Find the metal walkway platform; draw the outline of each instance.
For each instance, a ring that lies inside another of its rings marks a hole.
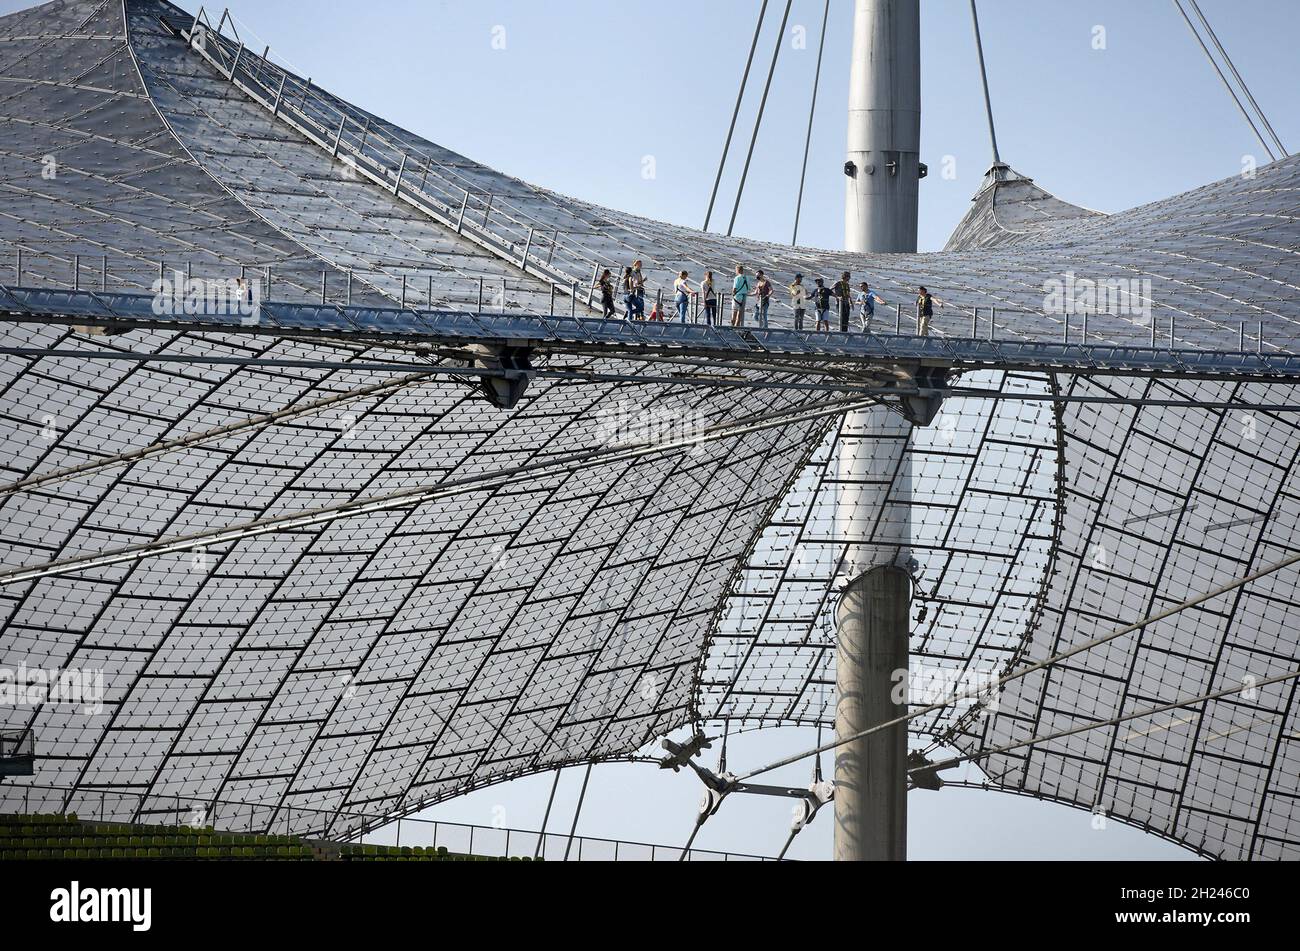
[[[228,313],[156,314],[154,295],[0,287],[0,322],[103,326],[118,331],[142,328],[417,343],[460,348],[473,346],[596,356],[676,356],[730,362],[758,359],[769,365],[787,364],[790,368],[835,365],[845,369],[908,366],[964,371],[984,369],[1060,373],[1077,376],[1145,376],[1275,383],[1300,381],[1300,354],[1159,348],[1117,345],[822,332],[591,319],[562,316],[539,316],[270,302],[261,303],[253,314]]]

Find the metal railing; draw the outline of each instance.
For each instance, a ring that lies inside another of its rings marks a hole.
[[[345,270],[315,269],[292,262],[277,266],[261,262],[230,264],[208,258],[200,262],[178,259],[32,252],[18,249],[12,259],[12,269],[0,270],[0,287],[104,293],[157,293],[162,281],[174,290],[184,280],[197,288],[240,280],[257,287],[261,301],[353,307],[365,300],[385,299],[405,311],[456,311],[484,315],[525,315],[601,320],[584,310],[579,291],[562,296],[553,285],[548,298],[533,285],[506,280],[427,278],[412,280],[403,278],[391,297]],[[1189,316],[1147,320],[1146,326],[1108,312],[1080,311],[1054,314],[995,305],[939,308],[931,320],[928,336],[954,341],[1063,344],[1084,347],[1129,347],[1162,351],[1183,350],[1281,355],[1293,354],[1290,341],[1278,342],[1264,321],[1229,321]],[[920,337],[919,317],[896,304],[878,309],[867,331],[857,310],[851,315],[849,334]],[[774,300],[767,325],[770,329],[816,331],[816,311],[808,309],[798,329],[792,304]],[[674,300],[658,293],[646,301],[646,317],[658,306],[665,323],[679,322]],[[729,298],[718,288],[716,326],[730,325]],[[694,297],[688,311],[689,324],[706,323],[702,299]],[[626,321],[626,301],[616,292],[616,320]],[[832,330],[838,332],[840,316],[837,307],[827,314]],[[751,301],[744,327],[759,329]]]
[[[681,861],[683,848],[600,838],[534,832],[410,817],[391,820],[346,811],[335,813],[300,807],[200,800],[186,797],[22,784],[0,786],[0,812],[12,815],[76,814],[80,820],[150,825],[165,828],[212,828],[228,834],[263,835],[293,835],[303,838],[397,847],[445,847],[450,853],[486,856],[534,856],[557,861],[610,861]],[[692,848],[685,853],[685,861],[775,861],[767,857]],[[361,830],[331,838],[328,830],[342,824],[353,823]]]

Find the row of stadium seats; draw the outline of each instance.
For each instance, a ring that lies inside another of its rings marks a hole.
[[[339,850],[339,858],[344,861],[379,861],[383,862],[400,861],[533,861],[532,857],[506,857],[451,854],[443,847],[425,849],[417,847],[353,846],[342,846]]]
[[[312,843],[293,836],[237,835],[216,832],[212,829],[80,822],[74,813],[69,815],[0,816],[0,860],[144,860],[364,861],[505,861],[501,858],[453,854],[444,849]]]

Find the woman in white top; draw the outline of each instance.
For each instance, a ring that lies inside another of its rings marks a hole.
[[[688,271],[681,271],[674,285],[676,304],[680,323],[687,323],[691,297],[695,292],[690,288]]]

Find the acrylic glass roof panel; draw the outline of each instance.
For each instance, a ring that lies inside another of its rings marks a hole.
[[[92,717],[60,705],[6,713],[5,727],[34,724],[43,745],[41,783],[79,790],[53,804],[75,806],[91,787],[116,791],[114,813],[172,815],[186,802],[238,801],[247,827],[345,830],[370,817],[555,764],[624,755],[695,715],[755,723],[827,721],[835,568],[848,543],[829,517],[828,473],[846,444],[838,424],[821,417],[727,437],[688,453],[650,452],[573,467],[566,454],[643,432],[655,406],[722,425],[817,399],[794,391],[705,391],[645,383],[574,387],[538,383],[515,411],[492,410],[466,386],[420,375],[430,358],[363,344],[137,330],[107,345],[174,355],[229,354],[304,361],[411,360],[411,372],[398,381],[361,370],[7,360],[1,378],[7,463],[3,513],[4,569],[360,502],[394,491],[417,491],[418,503],[224,541],[208,548],[43,579],[2,591],[4,661],[104,670],[107,713]],[[970,308],[999,306],[998,334],[1059,340],[1063,320],[1044,311],[1044,281],[1069,274],[1150,280],[1151,314],[1093,315],[1096,339],[1147,340],[1152,319],[1188,347],[1235,343],[1242,321],[1267,320],[1269,345],[1295,340],[1296,161],[1102,220],[1033,189],[989,212],[1000,229],[1045,217],[1051,224],[951,255],[873,257],[762,245],[635,218],[543,191],[440,148],[246,54],[244,80],[283,83],[302,101],[304,129],[344,112],[344,151],[390,170],[411,155],[429,201],[464,208],[493,250],[338,162],[191,51],[158,19],[181,11],[150,0],[128,0],[129,40],[118,3],[55,3],[3,21],[5,75],[53,80],[6,84],[5,128],[24,139],[6,162],[0,244],[27,252],[27,283],[69,287],[75,258],[109,258],[113,286],[147,287],[164,255],[207,277],[272,265],[279,295],[310,302],[325,277],[335,303],[350,270],[361,300],[429,297],[455,302],[506,275],[505,310],[543,306],[555,278],[644,257],[653,290],[683,269],[726,272],[739,259],[775,275],[865,273],[892,304],[924,280],[953,306],[936,321],[940,335],[962,332]],[[950,403],[947,424],[914,435],[913,534],[927,613],[913,636],[917,663],[951,675],[1037,657],[1274,560],[1292,544],[1295,512],[1291,424],[1263,413],[1247,428],[1230,413],[1070,404],[1059,417],[1011,396],[1054,386],[1046,377],[988,377],[1007,399]],[[1005,787],[1092,807],[1222,857],[1294,855],[1295,713],[1290,694],[1269,688],[1251,702],[1212,703],[1185,724],[1138,724],[992,760],[989,771]],[[916,730],[970,751],[1295,666],[1294,580],[1282,574],[1244,590],[1235,609],[1203,610],[1003,692],[997,709],[922,718]],[[106,344],[58,328],[7,325],[6,343],[98,349]],[[1284,400],[1281,390],[1180,382],[1178,395]],[[1132,381],[1064,381],[1080,392],[1134,394]],[[31,155],[56,155],[64,188],[42,176]],[[528,478],[499,479],[504,467],[538,465]],[[144,76],[117,70],[128,47]],[[626,373],[627,361],[603,360],[598,369]]]

